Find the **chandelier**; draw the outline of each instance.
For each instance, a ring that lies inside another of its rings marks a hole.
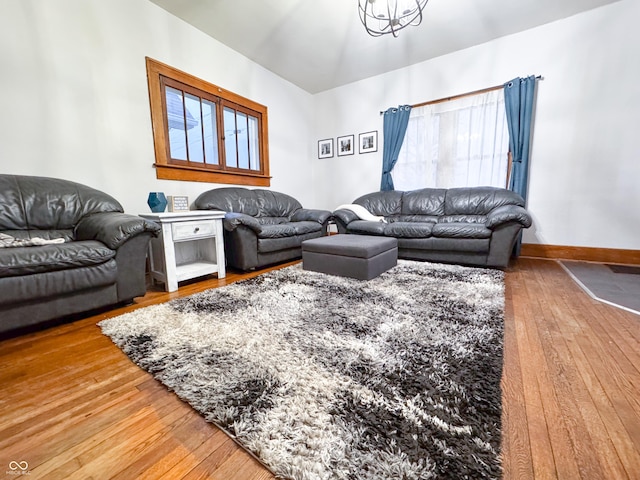
[[[396,38],[399,31],[409,25],[419,25],[422,20],[422,11],[429,0],[359,0],[359,12],[360,18],[365,28],[370,35],[376,37],[391,33]]]

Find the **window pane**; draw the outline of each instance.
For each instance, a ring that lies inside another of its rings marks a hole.
[[[187,160],[186,141],[185,128],[184,109],[182,91],[168,87],[166,87],[165,92],[169,130],[170,155],[172,159]]]
[[[249,156],[248,133],[248,126],[247,115],[241,112],[236,112],[237,134],[238,162],[238,168],[249,169]]]
[[[224,137],[225,145],[226,167],[238,167],[236,141],[236,132],[237,132],[235,111],[226,107],[224,109]]]
[[[249,115],[248,120],[249,151],[250,164],[249,169],[259,171],[260,169],[260,155],[259,146],[258,123],[258,118]]]
[[[219,165],[218,142],[216,119],[216,107],[215,103],[202,99],[202,107],[205,157],[205,163],[215,165]]]
[[[187,122],[188,157],[190,162],[204,163],[203,143],[202,136],[202,129],[200,124],[201,114],[200,98],[196,96],[187,93],[185,96],[185,102],[187,117],[190,121]]]

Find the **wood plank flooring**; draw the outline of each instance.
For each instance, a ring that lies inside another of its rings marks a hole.
[[[16,478],[15,462],[28,462],[29,479],[185,479],[264,480],[276,478],[212,424],[208,423],[133,363],[100,332],[97,321],[138,308],[252,276],[230,272],[225,280],[214,279],[191,283],[170,294],[154,289],[133,305],[38,332],[0,342],[0,478]],[[640,316],[597,302],[584,293],[555,261],[521,258],[508,269],[506,277],[505,346],[503,377],[503,462],[505,479],[640,479]]]

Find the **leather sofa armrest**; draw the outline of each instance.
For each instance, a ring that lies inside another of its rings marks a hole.
[[[161,231],[161,227],[156,223],[134,215],[116,212],[102,212],[88,215],[82,218],[74,228],[74,238],[77,240],[96,240],[100,241],[112,249],[117,249],[128,240],[142,233],[149,232],[155,236]]]
[[[302,208],[296,211],[291,218],[291,222],[308,221],[313,221],[322,224],[326,223],[331,217],[331,212],[323,210],[309,209]]]
[[[345,226],[351,222],[359,219],[359,218],[353,211],[345,209],[340,209],[333,212],[333,217],[337,220],[341,222]]]
[[[486,227],[492,230],[499,226],[509,222],[516,222],[521,224],[523,228],[531,227],[532,221],[530,214],[522,207],[515,205],[503,205],[492,210],[488,215],[485,224]]]
[[[262,225],[252,216],[240,213],[230,212],[225,215],[225,218],[223,224],[225,229],[230,232],[235,230],[238,226],[243,225],[254,231],[257,234],[261,233],[262,229]]]

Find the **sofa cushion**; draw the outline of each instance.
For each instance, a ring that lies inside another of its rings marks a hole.
[[[505,205],[518,205],[524,208],[524,201],[521,196],[514,192],[505,189],[494,187],[468,187],[466,188],[452,188],[447,190],[445,198],[445,209],[444,214],[449,215],[486,215],[495,208]]]
[[[291,236],[295,236],[296,232],[295,227],[290,223],[281,223],[283,224],[268,225],[264,225],[258,235],[258,238],[279,238]]]
[[[406,215],[390,216],[385,219],[388,223],[399,222],[426,222],[437,223],[440,217],[431,215],[423,215],[415,214],[413,215]]]
[[[200,210],[216,210],[228,212],[240,213],[254,217],[258,215],[258,203],[252,190],[240,187],[225,187],[207,191],[198,196],[194,203],[195,207]]]
[[[74,240],[73,229],[65,229],[63,230],[5,230],[0,232],[20,240],[38,238],[49,240],[56,239],[63,239],[66,241],[70,241]]]
[[[45,272],[58,271],[102,264],[115,257],[115,251],[110,249],[100,242],[91,240],[38,246],[0,249],[0,277],[8,277],[35,274]]]
[[[398,246],[400,249],[418,251],[422,250],[427,251],[457,252],[476,253],[486,254],[489,250],[490,244],[490,239],[465,239],[464,241],[454,238],[445,238],[432,237],[423,239],[413,238],[398,238]]]
[[[303,206],[294,198],[281,192],[263,189],[249,189],[242,187],[224,187],[207,191],[198,196],[194,203],[195,208],[201,210],[218,210],[229,212],[242,213],[254,217],[285,217],[287,222],[295,212]]]
[[[435,224],[430,222],[394,222],[386,225],[384,229],[384,234],[385,236],[401,238],[426,238],[431,236],[433,228]]]
[[[492,231],[481,224],[469,223],[440,223],[433,225],[432,233],[434,237],[445,238],[457,238],[480,239],[486,239],[491,237]]]
[[[0,175],[0,231],[9,230],[59,230],[72,229],[82,217],[92,213],[107,212],[123,212],[122,206],[111,196],[87,186],[65,180],[33,176]]]
[[[257,237],[261,239],[276,238],[281,238],[290,236],[303,235],[314,232],[323,232],[323,226],[318,223],[310,221],[305,221],[301,222],[284,223],[271,225],[263,225]]]
[[[401,213],[404,215],[430,215],[437,216],[445,214],[445,197],[446,189],[425,188],[417,190],[405,192],[402,197],[402,202]]]
[[[71,269],[45,271],[29,275],[7,276],[0,277],[0,305],[5,305],[43,299],[68,294],[74,294],[81,291],[115,284],[117,279],[117,265],[115,259],[111,259],[99,265],[87,266]]]
[[[258,253],[262,254],[276,252],[289,249],[296,249],[300,248],[303,241],[314,238],[318,238],[325,233],[317,230],[316,232],[310,232],[305,234],[285,237],[277,238],[258,238]]]
[[[347,229],[347,233],[370,235],[385,235],[385,229],[386,223],[369,221],[360,220],[356,220],[349,223]]]
[[[289,223],[289,218],[287,217],[282,217],[267,216],[263,217],[254,217],[259,224],[262,225],[276,225],[280,224]]]
[[[393,215],[398,215],[402,213],[402,198],[403,192],[397,191],[384,191],[380,192],[374,192],[360,197],[352,202],[362,206],[373,215],[386,217]]]
[[[487,219],[487,215],[444,215],[439,218],[437,223],[472,223],[485,224]]]
[[[331,217],[331,212],[326,210],[312,209],[301,208],[295,212],[291,218],[292,223],[293,222],[312,221],[321,224],[325,224]]]
[[[262,189],[254,189],[253,192],[257,202],[258,210],[257,217],[286,217],[288,221],[296,211],[302,208],[302,206],[295,198],[280,192]]]
[[[323,229],[323,225],[316,222],[310,221],[301,221],[297,222],[290,223],[294,228],[297,235],[303,235],[309,233],[316,232],[320,232],[324,233]]]

